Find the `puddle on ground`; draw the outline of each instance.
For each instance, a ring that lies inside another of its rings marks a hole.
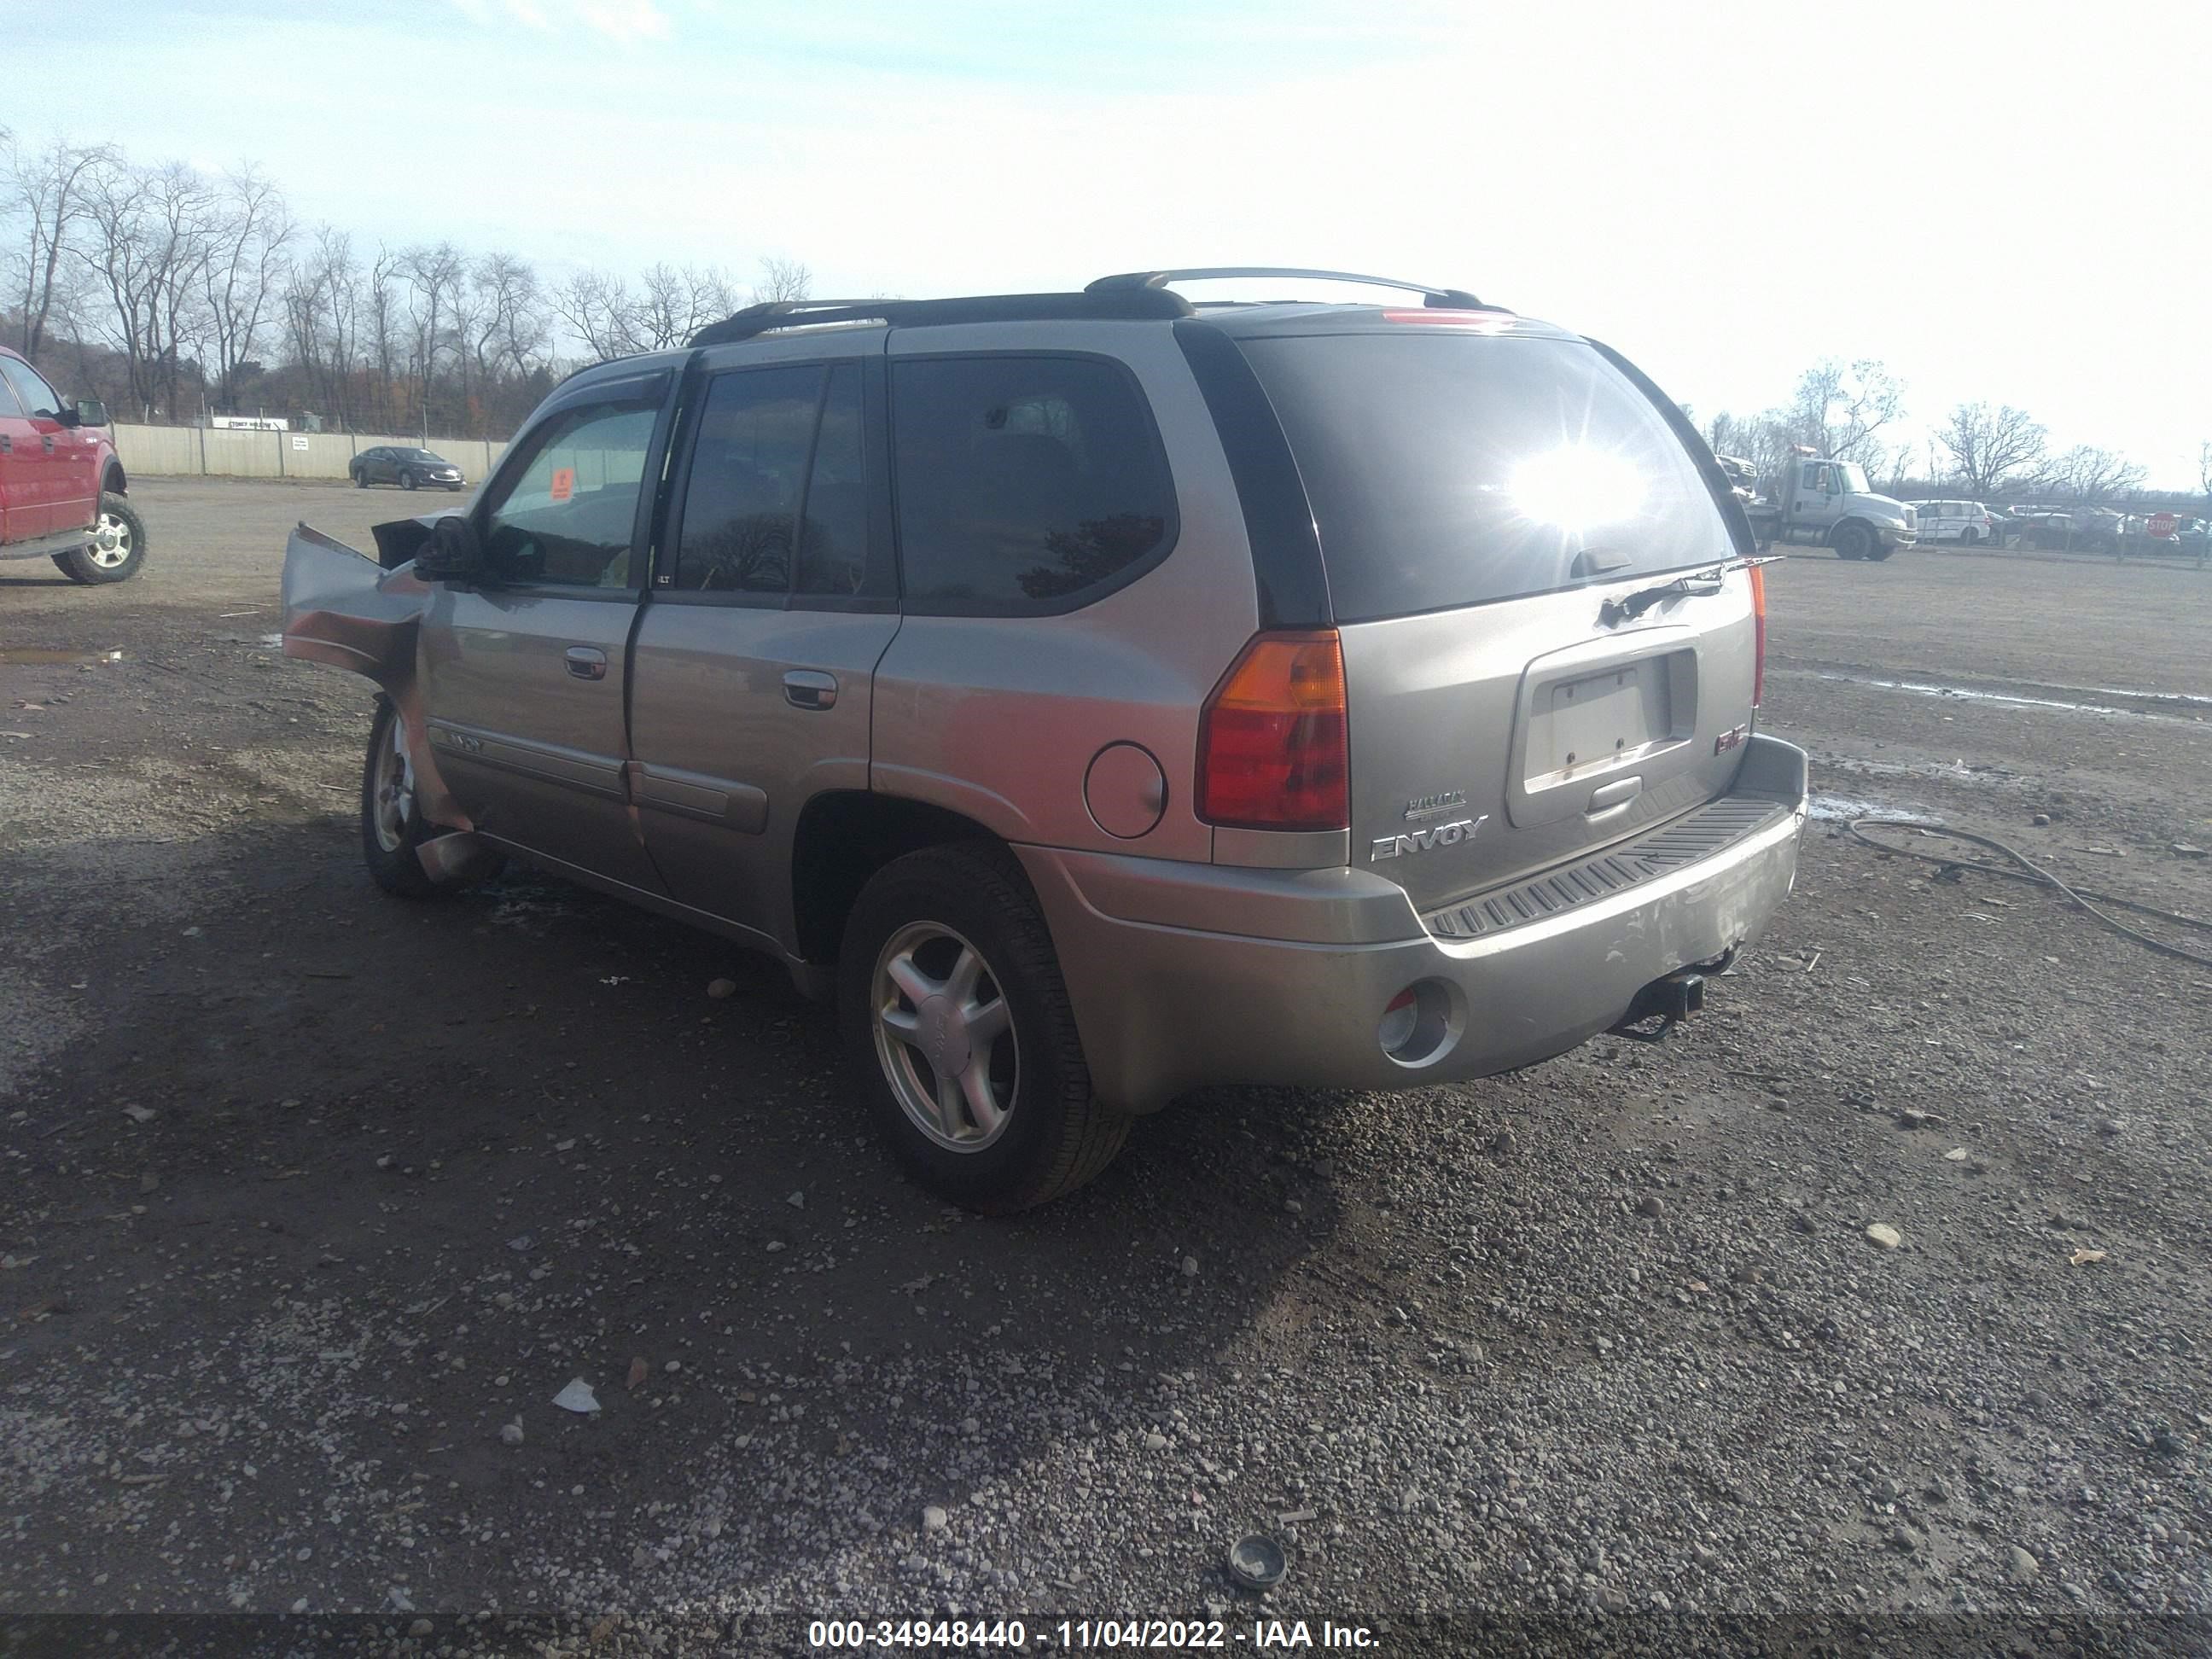
[[[2203,724],[2205,716],[1990,691],[1938,683],[1905,682],[1824,672],[1818,678],[1923,696],[2003,706],[2043,708],[2176,723]],[[2179,708],[2212,707],[2212,700],[2186,695],[2143,691],[2114,688],[2095,688],[2083,695],[2136,699]]]
[[[1932,825],[1942,823],[1942,818],[1915,806],[1894,805],[1816,790],[1808,799],[1808,815],[1813,821],[1848,823],[1858,819],[1878,818]]]
[[[34,647],[0,647],[0,665],[46,665],[110,663],[123,660],[124,653],[119,649],[82,649]]]

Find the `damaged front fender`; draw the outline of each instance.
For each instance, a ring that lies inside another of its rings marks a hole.
[[[423,518],[375,526],[381,560],[371,558],[301,522],[289,538],[282,580],[283,654],[360,673],[379,686],[395,705],[413,773],[416,802],[425,820],[450,832],[426,840],[417,851],[426,873],[435,882],[461,878],[488,852],[441,778],[428,737],[417,671],[420,629],[437,590],[416,574],[411,561],[435,520]]]

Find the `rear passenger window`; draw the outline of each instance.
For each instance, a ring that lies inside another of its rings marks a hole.
[[[853,596],[862,592],[867,571],[868,510],[860,370],[857,364],[845,363],[831,369],[806,492],[799,549],[798,593],[811,595]]]
[[[822,388],[819,366],[770,368],[725,374],[712,380],[704,403],[684,507],[673,586],[680,590],[785,594],[791,586],[797,515]]]
[[[1122,585],[1165,555],[1174,537],[1173,489],[1163,449],[1142,396],[1125,370],[1102,360],[1066,357],[997,356],[896,361],[890,368],[899,540],[907,610],[921,613],[1009,615],[1066,611]]]

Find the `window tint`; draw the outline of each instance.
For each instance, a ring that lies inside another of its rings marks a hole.
[[[0,373],[9,381],[28,414],[34,417],[59,418],[62,400],[47,382],[26,363],[13,358],[0,358]]]
[[[819,399],[823,372],[817,366],[777,368],[721,375],[710,382],[702,411],[684,508],[673,586],[685,590],[785,593],[790,586],[795,520]]]
[[[617,589],[632,586],[632,534],[645,462],[658,412],[658,404],[603,404],[580,406],[556,416],[530,438],[531,455],[522,472],[487,519],[484,539],[491,568],[508,580]]]
[[[1008,615],[1054,610],[1115,584],[1114,579],[1161,552],[1170,541],[1173,489],[1150,414],[1127,374],[1107,362],[1071,358],[995,356],[900,361],[891,369],[900,550],[908,606],[916,610]]]
[[[860,368],[847,362],[831,368],[805,500],[797,591],[804,594],[851,596],[862,592],[868,565],[868,508]]]
[[[1278,412],[1305,484],[1339,619],[1356,621],[1461,606],[1570,586],[1595,564],[1613,580],[1729,558],[1735,551],[1725,519],[1692,458],[1652,401],[1585,342],[1406,331],[1317,337],[1250,338],[1241,343]]]

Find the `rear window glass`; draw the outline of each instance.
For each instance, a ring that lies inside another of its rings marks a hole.
[[[1127,580],[1164,551],[1173,535],[1173,491],[1164,457],[1148,410],[1133,381],[1118,366],[1096,359],[998,356],[895,362],[891,378],[899,544],[907,609],[921,612],[1009,615],[1066,610]]]
[[[1280,417],[1310,498],[1337,618],[1352,622],[1462,606],[1718,561],[1735,556],[1729,529],[1697,465],[1657,408],[1590,346],[1577,341],[1421,333],[1247,338],[1240,342]]]

